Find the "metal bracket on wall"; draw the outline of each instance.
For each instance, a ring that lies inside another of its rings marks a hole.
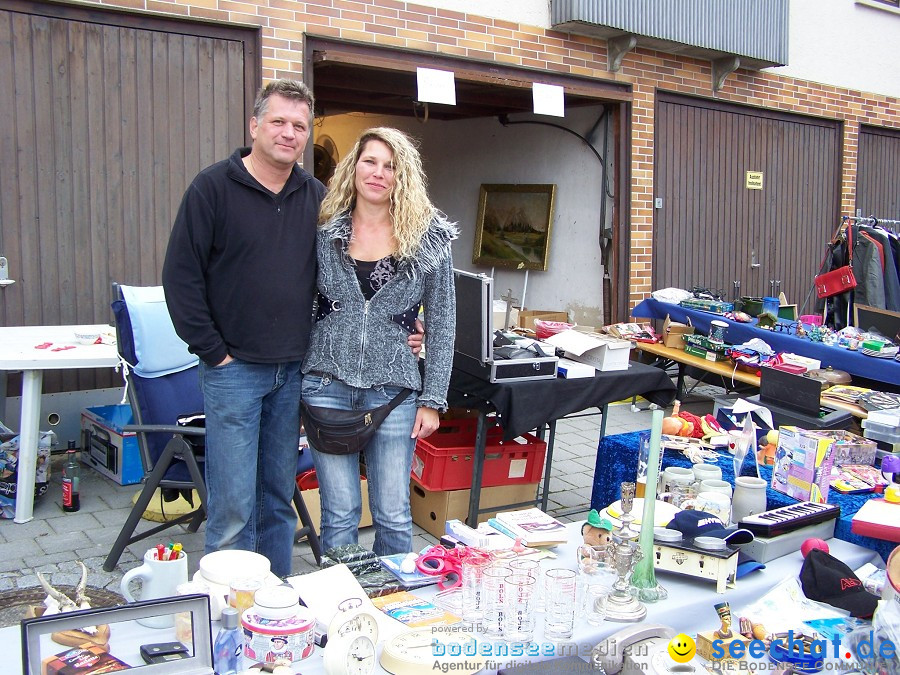
[[[611,38],[607,41],[608,47],[608,70],[611,72],[618,72],[620,68],[625,55],[630,51],[635,48],[637,41],[636,35],[625,35]]]
[[[719,91],[722,87],[727,76],[737,70],[740,66],[740,58],[736,56],[712,60],[712,87],[714,92]]]
[[[0,289],[4,288],[15,283],[15,281],[8,278],[8,260],[4,257],[0,257]]]

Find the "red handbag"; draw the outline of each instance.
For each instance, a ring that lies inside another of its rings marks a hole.
[[[848,264],[836,269],[815,276],[815,288],[818,298],[826,298],[841,294],[851,290],[858,285],[852,269],[852,235],[851,226],[848,225],[846,233],[848,245]]]

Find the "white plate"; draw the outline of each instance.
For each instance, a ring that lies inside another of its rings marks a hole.
[[[654,510],[654,527],[665,527],[681,509],[678,508],[666,502],[656,500]],[[615,526],[619,524],[619,518],[622,513],[620,499],[607,507],[600,512],[600,516],[609,518]],[[640,526],[642,522],[644,506],[644,498],[634,498],[634,504],[631,513],[635,518],[633,522],[634,525]]]

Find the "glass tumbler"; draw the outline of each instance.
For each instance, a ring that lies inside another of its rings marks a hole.
[[[544,612],[544,603],[542,577],[540,563],[536,560],[525,558],[518,558],[510,561],[509,566],[513,573],[523,573],[534,577],[537,582],[535,589],[535,611],[540,612]]]
[[[462,617],[465,624],[476,625],[482,621],[483,615],[483,573],[490,565],[490,558],[486,556],[477,554],[470,554],[462,560],[461,568],[462,596],[463,609]]]
[[[554,568],[546,571],[544,577],[545,625],[544,636],[550,640],[564,640],[572,637],[574,630],[574,622],[576,607],[576,589],[577,573],[573,570],[561,568]]]
[[[600,626],[606,618],[608,598],[612,590],[610,586],[600,583],[594,583],[584,587],[584,601],[583,614],[590,625],[596,626]]]
[[[504,609],[505,581],[506,577],[512,572],[508,566],[495,563],[483,571],[483,619],[482,623],[484,635],[493,638],[500,638],[504,635],[502,622]]]
[[[535,605],[537,590],[537,581],[535,577],[528,574],[514,571],[505,578],[504,601],[504,610],[502,620],[504,640],[516,644],[530,644],[533,640],[535,624]]]

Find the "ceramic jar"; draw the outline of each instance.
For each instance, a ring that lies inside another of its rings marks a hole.
[[[768,484],[765,480],[756,477],[740,476],[735,479],[735,487],[732,500],[732,521],[737,522],[750,515],[762,513],[767,510],[767,498],[766,493]]]

